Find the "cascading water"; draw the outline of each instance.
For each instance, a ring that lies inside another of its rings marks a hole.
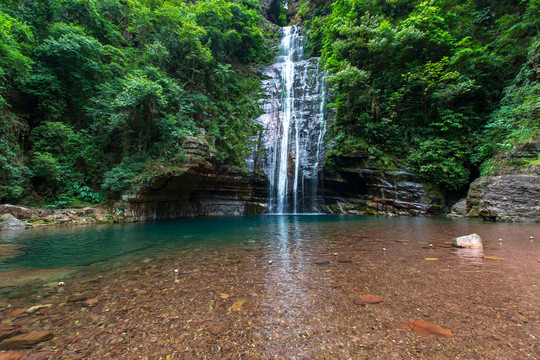
[[[265,136],[263,142],[266,152],[266,160],[265,172],[269,179],[269,196],[268,213],[305,213],[316,212],[317,196],[321,159],[324,152],[323,138],[326,130],[325,113],[326,90],[324,73],[318,68],[318,58],[304,59],[304,43],[300,28],[296,26],[283,28],[284,34],[280,44],[280,51],[275,63],[265,70],[266,79],[263,84],[268,96],[263,105],[265,113],[258,120],[264,128]]]

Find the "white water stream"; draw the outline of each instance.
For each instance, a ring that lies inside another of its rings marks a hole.
[[[276,62],[265,70],[268,79],[263,82],[268,97],[263,105],[265,113],[258,120],[264,127],[263,145],[266,151],[265,172],[269,180],[269,197],[268,212],[280,214],[285,213],[307,213],[316,212],[317,196],[320,168],[324,154],[324,135],[326,130],[325,109],[326,88],[323,72],[318,68],[318,58],[304,59],[304,39],[298,26],[284,27],[278,56]]]

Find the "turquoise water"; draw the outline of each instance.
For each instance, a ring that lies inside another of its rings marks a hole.
[[[86,266],[115,259],[130,254],[155,256],[179,247],[194,246],[199,248],[213,245],[224,246],[271,238],[275,233],[276,227],[285,222],[308,228],[314,224],[318,225],[358,221],[358,217],[343,216],[290,215],[286,216],[214,217],[185,219],[146,223],[78,226],[50,227],[19,231],[0,232],[0,244],[18,245],[20,253],[0,262],[0,271],[19,269],[52,269],[56,268]]]
[[[487,241],[502,237],[511,241],[527,239],[534,234],[540,240],[540,224],[512,224],[490,223],[474,220],[454,220],[439,218],[407,218],[325,215],[288,215],[284,216],[252,216],[194,218],[146,223],[55,227],[41,228],[22,231],[0,232],[0,245],[9,245],[18,247],[18,253],[0,261],[0,271],[24,269],[52,269],[64,267],[80,267],[109,261],[128,256],[141,257],[148,256],[159,257],[178,250],[232,249],[243,246],[266,249],[272,251],[304,243],[314,244],[337,234],[347,232],[365,234],[375,240],[406,239],[410,241],[447,241],[457,236],[477,232]]]

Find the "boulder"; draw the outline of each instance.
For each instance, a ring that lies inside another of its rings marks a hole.
[[[525,221],[540,222],[540,175],[535,167],[531,167],[528,171],[522,171],[522,173],[510,174],[495,176],[480,177],[471,184],[466,201],[466,208],[467,216],[474,217],[482,217],[489,220],[506,221]]]
[[[466,199],[463,199],[458,202],[452,206],[449,216],[458,217],[462,217],[466,216],[467,212],[467,204]]]
[[[1,205],[0,206],[0,214],[2,215],[6,214],[10,214],[17,218],[17,219],[28,220],[32,219],[34,217],[35,209],[23,207],[22,206],[7,204],[3,204]]]
[[[26,227],[25,223],[16,218],[12,215],[8,213],[0,216],[0,230],[22,230],[26,228]]]
[[[453,239],[453,244],[455,247],[464,248],[483,248],[482,241],[480,237],[480,236],[475,233],[469,235],[458,237]]]

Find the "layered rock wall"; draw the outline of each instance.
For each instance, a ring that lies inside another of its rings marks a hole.
[[[320,210],[330,213],[375,214],[406,215],[436,215],[444,213],[445,209],[443,198],[439,192],[420,182],[416,174],[402,170],[388,170],[366,165],[362,158],[335,157],[336,166],[325,172],[322,192],[323,204]]]
[[[470,217],[480,217],[491,220],[502,221],[527,221],[540,222],[540,167],[536,166],[523,173],[481,177],[476,180],[471,184],[466,201],[466,214]]]
[[[123,203],[116,204],[113,211],[114,217],[129,218],[140,221],[197,216],[228,215],[240,215],[255,214],[263,212],[266,206],[267,184],[264,178],[253,173],[246,172],[240,169],[220,165],[205,159],[213,159],[215,155],[215,149],[207,141],[203,134],[196,137],[186,137],[183,146],[185,150],[186,166],[181,170],[156,176],[150,183],[123,196]]]
[[[209,163],[191,168],[182,174],[173,174],[157,178],[150,186],[144,188],[132,196],[126,196],[124,204],[115,206],[114,216],[129,217],[139,221],[196,216],[227,215],[244,215],[261,213],[265,207],[266,186],[263,179],[258,179],[252,174],[246,174],[241,171],[218,166],[214,164]]]
[[[540,222],[540,165],[538,165],[538,159],[540,155],[540,140],[535,140],[521,145],[512,151],[499,153],[492,160],[496,167],[493,175],[478,178],[471,184],[466,201],[465,215],[469,217],[481,217],[485,219],[499,221],[515,221]]]

